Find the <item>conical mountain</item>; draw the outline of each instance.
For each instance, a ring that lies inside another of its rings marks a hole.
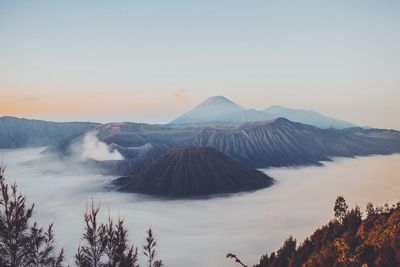
[[[163,196],[182,197],[198,196],[254,190],[270,186],[274,180],[260,171],[250,168],[218,151],[211,148],[177,147],[170,150],[147,168],[136,175],[119,179],[116,182],[119,186],[120,191],[132,192]]]
[[[207,123],[218,122],[221,118],[230,114],[238,113],[246,110],[245,109],[228,99],[222,96],[214,96],[207,99],[195,107],[191,110],[185,113],[171,122],[170,124],[203,124]]]

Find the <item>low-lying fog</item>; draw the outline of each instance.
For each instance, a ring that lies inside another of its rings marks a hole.
[[[59,245],[64,246],[70,259],[78,246],[83,228],[83,215],[87,203],[92,200],[101,204],[103,217],[110,215],[125,218],[131,240],[137,245],[143,245],[146,230],[150,225],[155,232],[158,243],[159,253],[167,266],[205,266],[209,267],[234,266],[234,263],[224,258],[227,252],[237,253],[249,266],[257,262],[263,253],[276,250],[290,234],[301,241],[317,227],[328,222],[332,217],[335,198],[339,195],[343,195],[351,206],[357,203],[364,209],[368,200],[381,205],[386,201],[394,202],[400,199],[400,155],[378,156],[348,159],[339,158],[332,162],[326,162],[324,167],[279,168],[265,170],[268,174],[276,179],[277,183],[272,187],[252,193],[244,193],[208,199],[169,201],[150,198],[135,194],[108,192],[103,188],[115,177],[88,174],[76,167],[66,166],[62,162],[48,161],[39,167],[21,163],[39,157],[43,148],[36,149],[0,150],[0,157],[7,165],[7,175],[10,180],[16,180],[30,202],[35,202],[35,217],[41,224],[55,223],[56,237]]]

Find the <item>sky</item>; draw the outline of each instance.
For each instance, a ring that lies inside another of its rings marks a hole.
[[[168,122],[210,96],[222,95],[247,108],[263,109],[271,105],[282,105],[287,107],[312,109],[327,115],[362,125],[400,130],[400,1],[235,1],[77,1],[10,1],[0,0],[0,115],[5,115],[61,121],[131,121],[157,123]]]

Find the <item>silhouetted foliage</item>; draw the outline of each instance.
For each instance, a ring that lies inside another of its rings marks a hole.
[[[55,242],[52,223],[46,229],[39,227],[37,223],[30,223],[33,212],[34,205],[28,206],[26,200],[25,196],[19,193],[16,183],[10,185],[5,181],[4,172],[4,168],[0,167],[0,267],[63,267],[64,255],[63,248],[58,254],[55,249]],[[138,248],[128,244],[127,233],[122,219],[118,219],[115,224],[110,217],[107,223],[99,223],[98,216],[100,209],[92,203],[87,209],[84,215],[85,229],[83,235],[83,243],[78,249],[75,255],[75,264],[79,267],[140,267],[137,263],[138,259]],[[147,257],[148,267],[159,267],[163,266],[162,261],[156,258],[157,253],[155,248],[156,244],[152,231],[149,229],[143,253]]]
[[[143,247],[143,252],[144,254],[147,258],[148,267],[159,267],[163,266],[163,264],[161,260],[158,260],[156,259],[157,253],[155,248],[157,243],[156,242],[152,233],[151,227],[147,232],[148,235],[147,236],[145,245]]]
[[[348,204],[347,206],[345,199],[344,200],[343,196],[339,196],[336,200],[334,207],[334,215],[336,219],[340,222],[342,221],[346,214],[348,209]]]
[[[46,231],[35,223],[32,225],[30,221],[33,213],[34,205],[28,206],[26,202],[26,198],[18,191],[18,187],[15,183],[10,185],[5,181],[4,172],[4,168],[0,166],[0,259],[0,266],[15,267],[19,266],[36,267],[61,267],[64,255],[63,250],[56,254],[54,246],[55,244],[52,224],[48,227]]]
[[[129,246],[127,239],[127,231],[124,227],[122,218],[118,220],[115,226],[111,218],[110,217],[108,223],[106,226],[107,243],[106,244],[105,253],[108,258],[108,267],[115,267],[119,266],[124,267],[137,267],[138,249],[133,246]]]
[[[53,231],[53,224],[49,225],[46,231],[43,230],[43,228],[38,228],[36,222],[30,229],[31,232],[30,237],[30,246],[28,256],[28,266],[36,266],[34,267],[44,266],[61,267],[64,257],[63,248],[57,256],[55,253],[55,249],[54,247],[55,243]]]
[[[226,258],[231,258],[235,260],[235,262],[239,264],[244,267],[249,267],[243,263],[235,254],[229,253],[226,255]]]
[[[260,262],[261,266],[265,266],[284,267],[289,266],[289,265],[294,259],[294,254],[296,250],[296,240],[291,237],[289,237],[284,243],[284,245],[275,253],[277,254],[273,253],[269,258],[267,254],[262,258]]]
[[[373,216],[375,214],[375,210],[373,204],[374,203],[369,202],[368,204],[367,202],[366,212],[367,216]]]
[[[93,202],[90,208],[84,215],[85,227],[85,231],[83,235],[84,245],[80,246],[76,255],[76,265],[84,267],[82,266],[98,267],[102,265],[101,259],[105,252],[106,247],[107,243],[106,230],[106,226],[103,224],[99,224],[97,218],[99,210],[99,207],[95,207]]]
[[[99,223],[98,216],[100,209],[92,203],[90,207],[86,212],[84,216],[84,220],[86,225],[84,234],[83,235],[83,245],[79,247],[75,256],[75,262],[77,266],[82,267],[140,267],[137,263],[138,259],[138,248],[128,244],[127,235],[127,231],[124,226],[122,219],[118,219],[116,225],[110,217],[107,223]],[[163,266],[162,261],[156,259],[156,243],[151,228],[147,232],[148,234],[145,245],[143,247],[143,253],[147,258],[147,267],[159,267]]]

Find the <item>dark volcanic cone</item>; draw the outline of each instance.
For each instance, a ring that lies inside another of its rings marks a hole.
[[[197,196],[255,190],[272,185],[273,179],[260,171],[252,169],[218,151],[211,148],[179,147],[170,150],[147,168],[141,172],[133,176],[126,177],[116,180],[120,191],[132,192],[155,195],[181,197]]]

